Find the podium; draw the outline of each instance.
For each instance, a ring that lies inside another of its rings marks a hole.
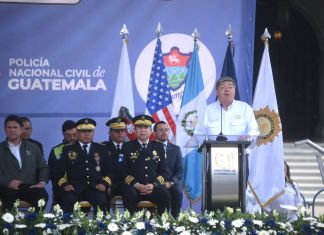
[[[202,211],[208,210],[209,211],[220,209],[224,209],[224,207],[240,208],[242,212],[245,212],[246,206],[246,199],[245,195],[246,191],[247,175],[247,162],[245,150],[250,144],[250,141],[207,141],[207,140],[202,143],[201,147],[203,159],[202,170]]]

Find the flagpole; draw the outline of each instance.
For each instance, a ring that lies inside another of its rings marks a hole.
[[[206,170],[207,166],[206,164],[207,158],[206,160],[203,156],[202,159],[202,201],[201,208],[202,214],[206,208],[206,188]],[[194,47],[198,49],[197,50],[199,49],[198,40],[199,36],[200,38],[200,34],[197,29],[198,28],[195,28],[193,34],[192,32],[192,36],[194,41]],[[204,156],[206,156],[205,154]]]
[[[124,42],[126,42],[129,34],[129,32],[125,24],[124,24],[120,32],[120,34]]]

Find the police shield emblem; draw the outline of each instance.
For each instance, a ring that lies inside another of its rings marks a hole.
[[[192,53],[181,53],[179,48],[177,47],[172,47],[169,53],[163,54],[163,57],[167,74],[168,80],[169,85],[171,90],[175,91],[176,90],[185,82],[185,79],[187,75],[189,63],[190,58]]]

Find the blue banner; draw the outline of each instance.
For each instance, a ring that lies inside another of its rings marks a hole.
[[[172,96],[177,114],[180,107],[184,82],[188,68],[188,64],[193,48],[193,40],[190,35],[196,27],[200,33],[199,44],[199,55],[208,102],[212,102],[215,98],[214,86],[216,79],[220,77],[221,69],[227,45],[226,30],[231,23],[233,30],[233,38],[235,46],[235,63],[241,99],[250,103],[252,99],[252,81],[255,9],[255,0],[228,0],[224,1],[204,0],[200,1],[192,0],[181,1],[143,0],[83,0],[79,1],[69,1],[76,4],[0,3],[0,122],[2,123],[5,116],[12,113],[30,117],[33,124],[33,138],[43,142],[46,157],[51,147],[61,141],[61,124],[66,119],[78,119],[82,117],[91,117],[97,120],[96,141],[108,139],[105,123],[110,116],[115,89],[122,43],[119,33],[124,23],[130,32],[128,40],[128,51],[132,75],[135,109],[136,114],[145,112],[149,77],[156,40],[155,29],[160,21],[164,30],[161,39],[163,45],[162,50],[172,92]],[[3,140],[6,136],[2,130],[0,136]],[[120,93],[121,100],[128,95]]]

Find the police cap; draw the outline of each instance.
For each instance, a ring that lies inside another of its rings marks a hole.
[[[111,129],[117,129],[115,130],[124,129],[126,128],[126,124],[124,120],[122,118],[118,117],[114,118],[113,118],[106,122],[106,126],[107,126]]]
[[[88,118],[85,118],[81,119],[76,122],[76,126],[77,130],[82,131],[89,130],[93,130],[95,129],[96,123],[93,119]]]
[[[147,115],[139,115],[135,117],[132,120],[135,126],[150,126],[155,122],[153,118],[151,116]]]

